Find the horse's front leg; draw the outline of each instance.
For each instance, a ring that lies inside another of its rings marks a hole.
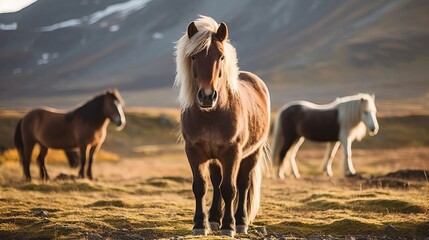
[[[211,182],[213,187],[213,195],[212,204],[209,213],[209,219],[210,227],[212,231],[216,231],[219,230],[220,225],[221,211],[221,204],[222,198],[221,200],[220,184],[222,180],[222,175],[220,166],[216,163],[212,163],[209,165]]]
[[[305,139],[304,137],[300,137],[294,144],[291,151],[290,156],[290,164],[294,175],[296,179],[299,179],[301,176],[298,169],[296,162],[296,156],[299,149],[303,143]]]
[[[84,145],[80,147],[81,165],[79,173],[79,178],[84,178],[84,171],[86,162],[86,158],[87,160],[89,155],[89,150],[90,148],[86,145]]]
[[[93,180],[92,169],[92,165],[94,158],[95,154],[96,155],[100,148],[101,144],[97,144],[99,145],[92,146],[90,150],[89,151],[89,160],[87,170],[87,177],[91,180]]]
[[[237,231],[239,233],[247,234],[249,219],[247,205],[248,207],[248,198],[249,190],[251,183],[250,175],[252,171],[256,165],[260,156],[260,150],[258,150],[246,158],[242,160],[239,171],[237,180],[238,194],[238,204],[235,216]],[[250,199],[251,202],[254,199]]]
[[[349,137],[345,138],[344,138],[342,142],[344,155],[343,153],[344,160],[343,158],[344,164],[343,162],[344,170],[344,176],[354,176],[356,173],[352,161],[352,155],[351,148],[352,142]]]
[[[338,141],[336,142],[328,142],[326,150],[324,159],[323,161],[322,172],[325,171],[329,177],[331,177],[333,176],[332,165],[333,160],[338,149],[340,145],[340,142]]]
[[[204,197],[207,191],[206,174],[207,170],[207,166],[206,164],[208,159],[199,151],[194,147],[189,144],[186,144],[185,149],[192,172],[193,176],[193,182],[192,189],[194,194],[195,200],[195,209],[194,220],[193,235],[206,235],[209,233],[209,229],[207,219],[207,215],[204,209],[205,203],[205,199]]]
[[[235,198],[237,194],[237,177],[240,165],[242,153],[240,148],[238,146],[234,146],[227,150],[223,156],[219,159],[221,163],[222,167],[222,173],[221,194],[225,204],[224,215],[222,219],[221,234],[227,236],[234,237],[235,233],[234,203]]]

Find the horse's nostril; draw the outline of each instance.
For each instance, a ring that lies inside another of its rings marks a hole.
[[[214,91],[212,95],[212,100],[215,101],[216,100],[218,96],[218,92],[216,91]]]
[[[202,90],[199,90],[197,94],[198,100],[202,102],[204,99],[204,94]]]

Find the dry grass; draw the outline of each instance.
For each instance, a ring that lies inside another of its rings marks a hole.
[[[191,188],[191,173],[181,144],[176,143],[176,113],[165,114],[154,110],[150,112],[141,111],[127,112],[128,124],[124,132],[110,132],[104,150],[118,154],[119,159],[105,162],[100,156],[93,166],[95,181],[81,180],[40,182],[34,162],[31,169],[34,179],[31,183],[23,182],[22,170],[11,151],[1,156],[0,164],[0,239],[152,239],[180,237],[187,239],[200,239],[191,235],[194,200]],[[275,238],[285,237],[342,238],[349,236],[370,238],[412,238],[423,239],[429,235],[429,184],[427,180],[418,181],[404,180],[409,184],[404,188],[394,188],[366,185],[364,179],[341,179],[340,152],[334,161],[334,179],[318,173],[324,148],[308,142],[296,157],[303,179],[297,180],[291,178],[284,180],[264,179],[261,210],[248,235],[239,238]],[[367,180],[374,175],[381,175],[401,169],[428,169],[429,147],[422,136],[418,142],[401,148],[361,146],[353,151],[355,167]],[[69,169],[64,160],[50,161],[47,166],[51,178],[61,173],[76,174],[77,169]],[[401,118],[391,121],[406,132],[413,132],[403,124],[410,121],[422,131],[426,125],[418,125],[423,120],[415,118],[405,121]],[[266,227],[268,235],[260,234],[260,226]],[[216,232],[206,239],[221,239]],[[387,130],[390,123],[386,120],[381,127]],[[14,118],[3,117],[1,121]]]
[[[11,162],[2,166],[0,171],[3,177],[1,181],[2,194],[0,200],[0,239],[32,239],[36,238],[51,239],[103,238],[122,239],[139,239],[168,238],[180,236],[191,240],[193,206],[194,202],[191,187],[191,177],[186,160],[182,154],[166,154],[155,160],[149,156],[136,159],[123,159],[118,163],[105,162],[95,163],[94,170],[97,181],[78,180],[74,182],[65,181],[44,183],[36,180],[31,183],[25,183],[15,178],[21,175],[20,166]],[[365,188],[357,181],[338,178],[331,179],[318,175],[308,175],[302,180],[288,179],[284,181],[269,179],[264,179],[261,211],[251,229],[249,238],[258,238],[263,237],[255,230],[257,226],[264,226],[270,234],[280,234],[288,236],[305,237],[313,235],[328,236],[358,236],[363,235],[397,237],[413,237],[422,238],[428,234],[429,224],[428,218],[429,205],[427,197],[429,186],[427,182],[415,182],[410,188],[402,189],[376,188]],[[64,164],[55,164],[50,166],[50,173],[58,174],[68,167]],[[391,224],[398,230],[392,232],[385,229]],[[218,239],[216,232],[207,239]],[[45,210],[46,216],[41,212]]]

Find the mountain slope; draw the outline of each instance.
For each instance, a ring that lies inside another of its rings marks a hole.
[[[269,86],[275,107],[294,99],[308,99],[316,101],[328,101],[336,97],[361,91],[371,91],[376,93],[379,99],[424,98],[428,92],[429,35],[428,22],[429,1],[346,1],[336,0],[330,1],[310,0],[270,1],[242,0],[237,1],[133,0],[110,1],[87,0],[74,1],[60,0],[41,0],[14,14],[0,14],[0,23],[9,24],[16,22],[18,27],[16,31],[0,31],[0,107],[36,106],[43,104],[60,107],[66,107],[80,102],[107,87],[119,87],[129,105],[158,106],[178,106],[174,100],[177,93],[171,89],[175,73],[174,52],[174,43],[184,32],[188,23],[201,14],[212,16],[219,22],[223,21],[228,24],[231,40],[238,52],[240,68],[256,72]]]

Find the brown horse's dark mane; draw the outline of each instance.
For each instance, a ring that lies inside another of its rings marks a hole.
[[[106,118],[103,113],[103,107],[105,94],[102,94],[95,97],[76,109],[69,112],[65,115],[66,122],[67,121],[71,121],[77,116],[81,118],[84,121],[91,124],[97,125],[101,125],[104,121]]]

